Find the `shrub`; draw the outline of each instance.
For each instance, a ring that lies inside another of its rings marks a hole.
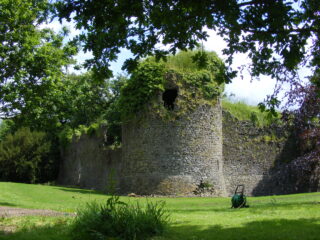
[[[7,135],[13,131],[14,126],[14,122],[11,120],[1,120],[0,118],[0,141],[2,141],[5,137]]]
[[[83,209],[79,211],[74,223],[72,230],[72,239],[77,240],[95,240],[110,239],[133,240],[146,239],[153,236],[162,234],[168,222],[168,216],[164,208],[164,202],[160,202],[154,203],[148,202],[145,208],[143,208],[138,204],[127,204],[120,201],[118,196],[113,196],[104,204],[99,204],[95,202],[90,203]]]
[[[47,139],[45,133],[41,132],[33,132],[28,128],[21,128],[14,133],[6,136],[3,141],[0,142],[0,180],[10,181],[31,183],[35,183],[43,173],[41,173],[41,167],[46,168],[46,163],[50,164],[50,155],[51,143]]]

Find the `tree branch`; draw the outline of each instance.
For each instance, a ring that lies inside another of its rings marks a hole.
[[[255,1],[250,1],[237,4],[239,7],[247,6],[250,5],[254,5],[262,2],[258,0]]]
[[[257,33],[266,33],[271,34],[288,33],[292,33],[296,32],[297,33],[303,33],[314,32],[318,31],[314,28],[309,27],[309,28],[290,29],[276,30],[268,30],[262,31],[264,30],[259,30],[247,28],[242,28],[242,30],[246,32]]]

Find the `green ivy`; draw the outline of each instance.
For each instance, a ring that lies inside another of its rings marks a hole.
[[[223,91],[224,83],[228,81],[225,67],[223,63],[214,52],[207,52],[196,50],[198,51],[182,51],[174,56],[168,56],[166,61],[157,62],[153,57],[148,58],[140,63],[137,68],[132,74],[131,77],[121,89],[121,94],[119,100],[119,109],[123,119],[129,119],[147,106],[147,103],[153,103],[153,111],[163,117],[170,115],[181,115],[201,103],[211,104],[216,102],[217,97],[219,97]],[[160,105],[154,102],[159,100],[153,97],[157,96],[167,88],[173,85],[179,89],[179,111],[169,112]]]
[[[166,69],[163,63],[157,63],[149,59],[139,64],[138,68],[134,71],[131,77],[125,84],[121,89],[121,95],[119,101],[119,106],[123,117],[125,118],[139,111],[144,104],[150,100],[157,90],[164,91],[164,79],[163,77]]]
[[[74,140],[79,140],[82,135],[85,135],[94,136],[99,134],[99,129],[107,124],[106,121],[102,120],[98,120],[100,121],[95,122],[88,126],[82,125],[80,125],[76,128],[66,127],[60,132],[59,137],[59,141],[61,145],[61,146],[65,147],[69,144]]]

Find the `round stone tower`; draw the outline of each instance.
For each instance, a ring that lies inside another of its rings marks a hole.
[[[225,195],[225,187],[223,175],[222,146],[222,117],[221,108],[219,102],[215,106],[207,105],[201,105],[184,117],[170,122],[161,119],[147,112],[140,117],[128,123],[123,126],[123,167],[121,187],[121,191],[128,193],[133,192],[139,194],[182,195],[192,194],[201,181],[212,184],[214,191],[213,195]]]
[[[214,58],[210,70],[195,71],[186,74],[172,70],[156,71],[146,63],[144,69],[140,69],[138,74],[132,78],[136,81],[140,76],[148,77],[155,72],[161,72],[164,76],[159,80],[157,85],[149,79],[139,81],[139,84],[144,84],[146,80],[154,85],[160,86],[135,114],[122,125],[122,166],[120,189],[122,193],[133,193],[145,195],[155,194],[164,195],[191,195],[200,186],[210,186],[210,194],[218,196],[226,195],[223,173],[222,140],[222,113],[220,101],[221,86],[217,82],[218,74],[211,72],[220,62]],[[134,92],[135,87],[130,87],[130,93]],[[130,101],[127,106],[132,106]]]

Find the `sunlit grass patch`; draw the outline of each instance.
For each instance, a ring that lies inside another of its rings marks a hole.
[[[143,210],[149,202],[166,201],[165,209],[170,215],[170,224],[163,236],[150,237],[154,240],[204,240],[247,239],[268,240],[272,239],[281,240],[296,240],[300,239],[313,240],[319,239],[320,233],[320,193],[303,194],[257,197],[248,197],[247,200],[250,207],[241,209],[231,209],[231,199],[222,197],[212,198],[208,197],[204,198],[197,197],[187,198],[168,198],[164,197],[150,198],[138,198],[120,197],[120,201],[131,204],[139,203]],[[86,204],[94,201],[100,204],[106,203],[110,196],[90,190],[52,186],[32,185],[0,182],[0,205],[28,208],[48,209],[72,212],[77,212],[78,208],[82,209]],[[0,240],[33,240],[48,239],[71,240],[70,234],[73,224],[74,218],[70,217],[55,218],[51,217],[23,217],[19,218],[1,218],[0,225],[13,229],[13,233],[9,234],[0,233]]]

